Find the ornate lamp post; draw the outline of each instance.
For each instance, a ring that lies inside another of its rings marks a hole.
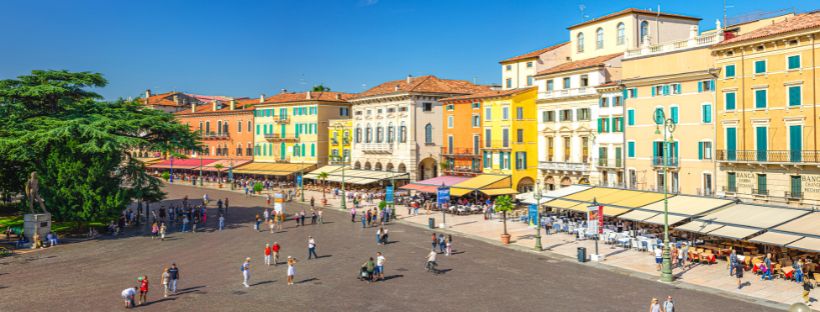
[[[596,198],[593,198],[593,202],[591,204],[588,208],[588,211],[596,211],[596,217],[601,218],[601,216],[597,215],[598,214],[602,213],[602,212],[599,208],[600,204],[598,203]],[[598,230],[596,226],[595,239],[595,254],[594,254],[596,261],[600,261],[598,242],[598,240],[599,234],[598,236],[599,228]],[[587,225],[587,228],[590,228],[593,221],[591,219]],[[598,222],[597,220],[593,222]]]
[[[536,225],[535,248],[536,251],[543,251],[541,239],[541,230],[540,232],[541,224],[541,216],[540,211],[541,207],[540,204],[542,196],[540,185],[541,181],[540,180],[536,180],[535,190],[533,196],[537,203],[536,216]]]
[[[663,178],[664,206],[664,234],[662,258],[661,280],[664,282],[673,282],[674,278],[672,271],[669,243],[668,200],[668,180],[670,160],[670,155],[669,146],[674,143],[672,134],[675,130],[675,123],[671,118],[667,119],[662,110],[656,110],[655,116],[656,128],[655,135],[661,134],[661,127],[663,130],[663,145],[662,166],[664,174]]]
[[[300,172],[300,179],[301,179],[299,184],[300,190],[301,202],[305,203],[304,190],[304,182],[303,178],[304,164],[304,159],[302,159],[300,163],[301,163]]]

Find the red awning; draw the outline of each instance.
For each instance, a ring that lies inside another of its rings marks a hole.
[[[440,185],[449,186],[471,179],[471,177],[451,176],[440,176],[433,178],[429,179],[412,183],[406,185],[401,187],[403,189],[414,190],[420,192],[431,193],[435,193]]]
[[[167,159],[148,166],[148,168],[161,169],[167,169],[171,168],[178,169],[192,169],[197,168],[201,165],[205,166],[214,162],[218,160],[212,159]]]

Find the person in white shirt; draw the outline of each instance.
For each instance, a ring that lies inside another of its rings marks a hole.
[[[384,256],[383,256],[381,252],[377,252],[376,263],[375,273],[376,275],[376,279],[379,279],[384,280],[384,264],[386,260]]]
[[[131,308],[135,307],[134,296],[135,298],[136,294],[137,287],[135,286],[136,287],[131,287],[126,289],[122,291],[121,296],[125,303],[125,308]]]
[[[251,285],[247,284],[249,283],[250,275],[250,263],[249,263],[251,259],[250,257],[247,257],[243,263],[242,266],[243,279],[243,283],[244,287],[248,288]]]
[[[663,250],[662,247],[658,247],[654,249],[655,260],[657,268],[657,272],[661,270],[662,258],[662,254]]]
[[[312,236],[309,236],[308,245],[308,249],[309,255],[308,260],[312,259],[313,258],[317,258],[318,260],[318,256],[316,253],[315,248],[316,250],[316,245],[315,241]]]
[[[437,265],[436,261],[436,257],[437,253],[436,253],[435,249],[431,249],[431,251],[428,255],[427,257],[426,268],[429,270],[435,269],[436,264]]]

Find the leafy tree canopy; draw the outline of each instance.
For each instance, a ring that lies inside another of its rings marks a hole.
[[[161,184],[159,180],[147,174],[143,164],[129,155],[128,150],[141,148],[179,155],[174,151],[197,148],[197,137],[184,125],[177,123],[171,114],[141,106],[137,101],[105,101],[90,89],[106,86],[107,82],[100,73],[34,70],[31,74],[14,79],[0,80],[0,121],[4,126],[0,128],[0,189],[4,193],[22,193],[29,172],[37,171],[40,179],[40,192],[49,210],[57,220],[86,222],[114,217],[132,200],[160,200],[164,195],[160,189]]]
[[[330,88],[323,85],[324,84],[321,84],[314,86],[311,91],[316,92],[327,92],[332,90]]]

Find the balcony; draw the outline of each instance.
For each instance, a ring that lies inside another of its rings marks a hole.
[[[485,145],[484,150],[501,151],[510,151],[511,149],[512,141],[508,140],[500,140],[496,141],[492,141],[490,146]],[[487,143],[485,142],[481,142],[485,144]]]
[[[586,96],[593,95],[597,95],[597,90],[593,87],[588,86],[584,87],[557,90],[538,92],[538,99],[550,99],[568,97]]]
[[[722,187],[722,191],[727,194],[736,194],[737,192],[737,187],[735,186],[729,185],[731,186],[724,186]]]
[[[279,134],[273,133],[267,133],[263,135],[265,139],[270,142],[299,142],[299,138],[298,137],[284,136],[284,137]]]
[[[274,122],[278,124],[288,124],[290,123],[290,119],[289,116],[285,115],[286,116],[275,116],[274,118]]]
[[[441,156],[449,156],[457,158],[480,158],[481,156],[478,150],[474,150],[471,148],[458,148],[454,147],[451,149],[447,147],[441,147]]]
[[[475,176],[482,173],[482,168],[473,168],[470,166],[456,166],[452,168],[448,167],[443,169],[443,173],[446,175],[463,176]]]
[[[359,145],[363,153],[368,154],[392,154],[392,150],[393,148],[392,144],[382,143],[364,143]]]
[[[799,200],[803,199],[803,193],[802,191],[799,191],[795,192],[785,192],[785,198],[788,200]]]
[[[769,194],[769,193],[768,189],[754,189],[753,187],[752,192],[752,194],[758,196],[768,196]]]
[[[275,162],[278,163],[290,163],[290,157],[284,157],[286,158],[281,158],[275,159]]]
[[[220,140],[229,139],[229,135],[226,131],[225,133],[219,132],[209,132],[203,134],[202,137],[205,140]]]
[[[578,172],[589,172],[591,168],[589,163],[582,163],[560,162],[550,162],[540,161],[539,164],[538,169],[542,170],[555,171]]]
[[[717,161],[728,163],[748,163],[771,164],[792,164],[796,165],[803,164],[820,164],[820,152],[812,151],[786,151],[766,150],[762,151],[752,150],[717,150]]]
[[[719,42],[723,40],[723,32],[714,32],[709,35],[695,36],[695,34],[691,34],[689,39],[674,41],[656,45],[648,45],[635,49],[627,50],[624,55],[624,59],[626,59],[638,57],[675,51],[711,45]]]
[[[677,157],[671,156],[673,157],[653,157],[652,160],[652,165],[655,167],[678,167],[679,165],[679,161],[678,157]]]
[[[622,168],[623,164],[623,160],[618,158],[614,159],[599,158],[596,163],[598,168]]]

